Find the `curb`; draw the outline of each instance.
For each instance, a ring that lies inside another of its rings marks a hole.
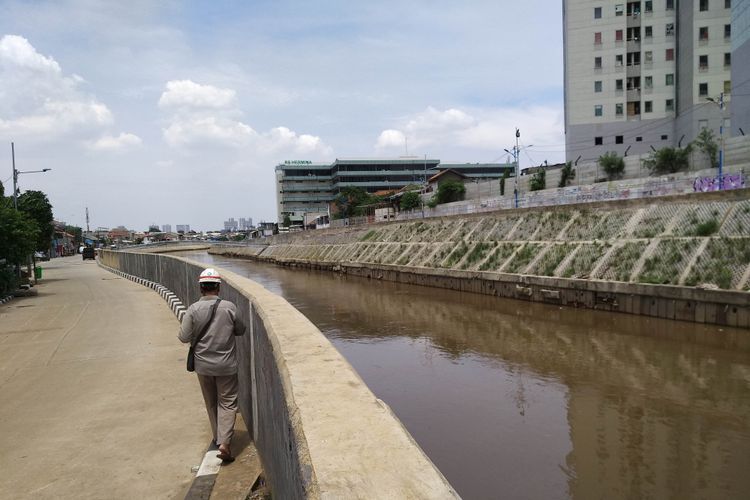
[[[11,301],[14,297],[12,294],[0,299],[0,305],[4,304]]]
[[[176,295],[168,289],[162,285],[133,275],[128,274],[113,268],[111,268],[97,261],[98,265],[102,268],[112,273],[135,282],[144,286],[151,288],[159,294],[168,304],[170,308],[180,322],[182,322],[183,317],[187,309]]]

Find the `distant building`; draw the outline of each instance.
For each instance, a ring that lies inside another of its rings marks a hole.
[[[292,226],[302,226],[305,220],[329,214],[329,206],[343,189],[351,187],[361,187],[371,194],[379,191],[393,192],[411,184],[425,185],[428,179],[442,170],[451,169],[469,178],[488,179],[501,178],[506,170],[513,174],[515,165],[511,163],[459,163],[441,164],[440,160],[414,157],[403,157],[392,159],[365,158],[361,159],[338,159],[331,163],[314,163],[310,161],[287,161],[276,166],[277,208],[278,223],[282,223],[288,215]]]
[[[252,218],[241,218],[240,217],[238,226],[240,231],[247,231],[253,229],[253,223]]]
[[[228,220],[224,221],[224,230],[228,232],[237,231],[238,229],[238,222],[233,218],[229,218]]]
[[[171,224],[165,224],[161,226],[162,230],[162,232],[168,233],[172,231],[172,227]]]
[[[731,135],[736,136],[750,134],[750,0],[732,0],[732,17],[731,21],[732,49],[731,79],[733,83],[733,91],[729,108],[731,113]]]
[[[182,225],[178,224],[177,226],[176,224],[176,230],[178,233],[182,232],[180,233],[186,234],[190,232],[190,225],[184,224],[186,225]]]
[[[586,0],[563,0],[564,90],[566,160],[593,160],[610,150],[619,154],[647,154],[654,148],[685,146],[695,138],[704,127],[719,135],[720,126],[724,127],[725,137],[729,135],[729,108],[720,109],[718,104],[722,95],[726,103],[732,93],[732,73],[736,70],[748,75],[747,43],[743,59],[739,45],[733,52],[731,40],[735,31],[730,22],[733,4],[749,3],[736,0],[675,0],[612,2],[593,2]]]

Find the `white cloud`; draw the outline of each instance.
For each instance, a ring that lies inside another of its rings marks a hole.
[[[168,126],[162,130],[166,144],[174,148],[194,146],[216,145],[240,149],[246,148],[256,154],[318,154],[323,155],[330,154],[331,150],[319,137],[306,134],[299,134],[283,126],[273,128],[259,135],[250,125],[236,119],[243,114],[237,103],[235,90],[196,83],[190,80],[168,81],[159,101],[159,107],[163,109],[173,109]]]
[[[172,147],[179,147],[200,144],[215,144],[236,147],[245,146],[252,137],[256,135],[255,131],[249,126],[241,122],[214,116],[195,116],[193,117],[175,117],[169,126],[163,131],[165,141]]]
[[[53,58],[40,55],[25,38],[15,35],[5,35],[0,40],[0,81],[4,82],[0,95],[0,132],[11,133],[16,137],[29,136],[44,140],[54,139],[65,134],[81,134],[88,135],[91,129],[97,129],[112,123],[113,117],[108,107],[82,92],[77,87],[85,81],[80,76],[74,75],[67,77],[63,74],[61,67]]]
[[[405,144],[406,137],[404,133],[398,130],[390,129],[381,132],[377,140],[376,149],[381,150],[386,149],[403,147]]]
[[[89,149],[96,151],[109,151],[120,152],[140,146],[142,142],[141,138],[136,135],[129,133],[121,133],[117,136],[105,135],[95,141],[88,144]]]
[[[319,137],[306,134],[299,135],[295,132],[283,126],[273,128],[268,132],[263,134],[263,138],[261,147],[272,152],[284,152],[300,154],[311,154],[328,155],[332,154],[331,148],[325,144]]]
[[[236,97],[236,92],[231,89],[224,89],[208,85],[204,85],[196,83],[190,80],[176,80],[167,82],[166,89],[162,94],[159,100],[159,107],[166,108],[182,107],[195,108],[226,108],[234,104]]]
[[[562,112],[557,107],[534,106],[535,107],[489,109],[475,110],[470,113],[459,109],[449,109],[442,111],[429,107],[424,111],[403,119],[401,127],[382,131],[376,141],[375,148],[381,151],[397,151],[403,148],[405,139],[409,139],[409,148],[415,150],[429,148],[447,149],[458,148],[490,151],[500,153],[515,142],[514,132],[517,126],[521,131],[523,144],[564,144]]]

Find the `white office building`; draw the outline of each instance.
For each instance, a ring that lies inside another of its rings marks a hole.
[[[730,134],[731,69],[738,61],[733,61],[731,38],[732,0],[655,0],[626,2],[622,0],[563,0],[566,160],[593,160],[610,150],[620,154],[644,154],[664,146],[685,146],[705,127],[713,129],[718,137],[722,123],[726,134]],[[720,107],[722,95],[726,106]]]

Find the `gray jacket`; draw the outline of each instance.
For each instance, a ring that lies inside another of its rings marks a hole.
[[[235,342],[235,336],[244,335],[245,327],[241,320],[236,316],[236,307],[232,302],[222,299],[218,306],[215,316],[206,333],[195,348],[195,372],[200,375],[217,376],[233,375],[237,373],[237,364]],[[190,305],[183,318],[178,336],[179,340],[185,343],[190,343],[194,336],[199,335],[210,316],[211,309],[218,296],[204,296],[198,301]]]

